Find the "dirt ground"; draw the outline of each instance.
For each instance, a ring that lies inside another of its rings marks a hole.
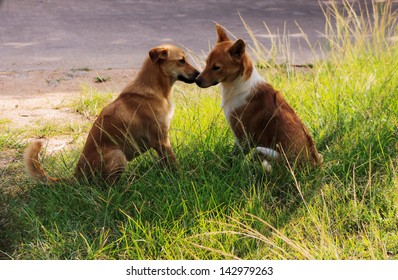
[[[78,97],[81,93],[81,89],[82,85],[87,85],[102,91],[120,92],[125,85],[131,81],[136,71],[129,69],[116,69],[102,70],[78,69],[71,70],[35,71],[0,72],[0,119],[6,119],[11,121],[15,127],[28,126],[39,119],[56,119],[63,120],[74,119],[79,116],[71,112],[67,109],[63,108],[62,104]],[[98,82],[98,77],[102,78],[105,82]]]
[[[74,123],[88,121],[80,114],[75,113],[65,104],[70,104],[71,100],[76,100],[82,93],[81,89],[83,85],[92,87],[101,91],[120,92],[132,79],[137,71],[130,69],[115,69],[101,70],[79,69],[73,69],[71,70],[37,71],[22,71],[0,72],[0,124],[3,123],[3,127],[21,128],[26,127],[26,131],[32,126],[49,121],[61,124],[67,122]],[[70,143],[72,139],[56,137],[48,138],[47,149],[48,154],[62,149]],[[12,151],[2,151],[0,154],[0,168],[6,167],[9,163],[13,161]],[[98,77],[102,78],[105,82],[98,82]],[[32,139],[25,139],[28,141]]]

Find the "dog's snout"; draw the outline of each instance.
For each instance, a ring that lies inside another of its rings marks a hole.
[[[201,73],[198,70],[194,69],[193,72],[189,73],[183,74],[178,75],[177,79],[186,83],[188,83],[190,84],[195,82],[196,81],[196,77]]]
[[[208,88],[208,87],[217,85],[219,82],[217,80],[213,82],[214,81],[207,81],[207,79],[202,77],[200,74],[195,80],[196,85],[202,88]]]
[[[201,87],[202,83],[202,79],[199,77],[200,78],[197,77],[195,81],[195,82],[197,85],[197,86]]]
[[[194,75],[195,79],[199,76],[200,72],[199,71],[195,69]]]

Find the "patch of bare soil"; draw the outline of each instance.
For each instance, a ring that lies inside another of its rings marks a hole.
[[[47,123],[49,120],[53,124],[77,123],[87,121],[83,116],[74,112],[74,110],[65,105],[76,99],[81,95],[81,89],[82,85],[90,86],[101,91],[120,92],[132,79],[135,74],[135,70],[123,69],[93,70],[87,69],[73,69],[72,70],[34,71],[0,72],[0,122],[10,127],[31,129],[30,127]],[[48,143],[47,150],[49,152],[59,150],[71,143],[72,139],[69,137],[52,137]],[[7,151],[0,151],[0,169],[5,168],[13,159]]]
[[[79,116],[71,112],[64,104],[80,95],[82,85],[87,85],[102,91],[106,91],[119,92],[128,82],[132,80],[132,76],[135,74],[133,70],[117,69],[104,70],[75,69],[71,70],[39,71],[11,72],[0,72],[0,119],[9,119],[15,127],[28,126],[34,122],[42,120],[67,121],[76,120]]]

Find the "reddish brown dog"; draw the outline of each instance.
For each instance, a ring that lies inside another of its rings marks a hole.
[[[134,81],[128,85],[114,101],[104,108],[94,123],[90,131],[75,172],[75,177],[80,178],[85,177],[89,179],[98,175],[112,183],[119,177],[129,161],[151,148],[155,149],[163,166],[174,166],[178,164],[169,141],[169,130],[170,122],[174,112],[174,108],[171,98],[173,84],[178,80],[188,83],[193,83],[199,72],[187,62],[186,55],[181,49],[171,45],[163,45],[150,50],[148,56]],[[47,175],[38,160],[38,155],[43,145],[39,140],[31,144],[26,150],[24,156],[25,167],[31,176],[42,181],[55,181],[60,180]]]
[[[221,26],[215,25],[219,39],[207,58],[205,68],[197,78],[196,82],[199,87],[206,88],[221,83],[222,95],[222,105],[225,116],[236,138],[234,153],[241,150],[246,154],[254,147],[254,152],[262,157],[264,169],[271,171],[271,166],[267,160],[280,158],[282,152],[290,162],[308,163],[315,166],[322,162],[322,157],[318,152],[313,140],[304,124],[278,91],[277,91],[260,76],[245,49],[245,42],[240,39],[235,42],[230,40]]]

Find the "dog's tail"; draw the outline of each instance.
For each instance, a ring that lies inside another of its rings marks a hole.
[[[43,143],[39,140],[40,141],[35,141],[28,146],[25,151],[23,156],[25,168],[29,175],[39,181],[47,183],[48,182],[55,182],[63,179],[61,179],[52,177],[47,174],[43,168],[39,161],[39,154],[41,150]]]
[[[261,155],[268,159],[269,160],[278,160],[280,159],[280,155],[279,152],[273,149],[268,148],[259,146],[260,147],[256,147],[253,152],[254,155]]]

